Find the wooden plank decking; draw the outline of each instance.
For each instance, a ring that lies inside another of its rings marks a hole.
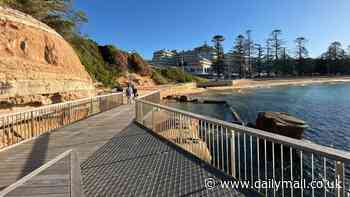
[[[0,192],[0,196],[17,197],[25,196],[28,197],[41,197],[45,196],[58,197],[63,197],[67,196],[74,197],[84,197],[83,191],[81,183],[80,164],[77,158],[76,151],[70,150],[61,154],[54,159],[46,163],[42,166],[19,180],[13,184],[1,191]]]
[[[144,129],[133,123],[134,113],[134,105],[124,105],[44,135],[39,138],[2,152],[0,152],[0,191],[39,167],[71,148],[78,153],[82,175],[82,184],[86,196],[253,196],[249,191],[247,195],[237,190],[216,188],[211,190],[205,187],[205,178],[220,180],[229,178],[192,156],[160,139]],[[43,189],[39,191],[42,196],[59,196],[50,190]],[[63,167],[54,171],[64,170]],[[34,184],[33,189],[37,189]]]
[[[78,153],[80,161],[84,161],[93,153],[106,143],[111,138],[117,133],[123,130],[128,125],[132,123],[134,114],[132,106],[124,105],[106,112],[57,130],[57,131],[45,134],[39,138],[17,146],[6,151],[0,152],[0,190],[1,190],[23,177],[60,154],[70,149],[74,149]]]

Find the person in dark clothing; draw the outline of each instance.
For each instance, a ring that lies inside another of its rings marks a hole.
[[[132,99],[133,101],[133,89],[131,85],[129,84],[127,88],[126,89],[127,103],[128,104],[132,104],[133,103]]]
[[[138,96],[138,91],[135,85],[132,85],[132,87],[134,98],[137,98]]]

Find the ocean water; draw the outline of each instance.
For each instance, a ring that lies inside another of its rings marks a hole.
[[[267,88],[223,91],[209,91],[199,96],[210,99],[225,100],[237,111],[245,122],[255,122],[258,113],[262,111],[271,111],[286,112],[290,114],[306,121],[309,127],[304,134],[304,139],[323,145],[333,147],[339,149],[350,151],[350,83],[331,83],[327,84],[316,84],[301,86],[283,86]],[[168,105],[201,114],[228,121],[232,120],[232,116],[227,106],[215,104],[172,103],[168,103]]]
[[[298,86],[282,86],[269,88],[222,91],[209,91],[197,96],[204,98],[227,101],[228,106],[221,104],[205,104],[183,103],[172,102],[166,103],[170,106],[228,121],[232,120],[232,115],[229,106],[232,107],[237,111],[245,122],[255,122],[258,113],[262,111],[272,111],[285,112],[304,120],[308,123],[309,127],[304,134],[304,139],[323,145],[332,147],[343,150],[350,151],[350,83],[335,83],[333,84],[325,84]],[[290,154],[288,149],[282,149],[284,156],[280,156],[281,150],[278,145],[275,148],[275,160],[272,159],[271,144],[267,146],[267,160],[261,159],[266,154],[262,152],[263,148],[260,142],[260,159],[256,159],[258,154],[257,144],[253,144],[252,150],[249,146],[249,138],[246,145],[243,144],[245,139],[241,136],[235,136],[236,142],[241,142],[236,147],[237,154],[233,158],[229,157],[224,157],[224,161],[229,163],[225,167],[230,166],[230,162],[234,160],[241,164],[235,167],[238,176],[247,175],[248,178],[253,177],[255,181],[259,177],[256,167],[260,165],[260,177],[266,177],[271,180],[274,175],[276,180],[282,180],[282,174],[284,174],[284,181],[291,177],[295,180],[301,180],[301,173],[307,184],[312,180],[322,180],[335,181],[335,172],[334,161],[327,159],[327,173],[325,177],[324,172],[324,159],[316,154],[313,160],[310,152],[303,152],[303,158],[301,159],[299,151],[294,150]],[[289,189],[285,189],[285,196],[291,196],[295,197],[304,196],[312,196],[313,191],[316,196],[324,196],[325,190],[327,196],[334,196],[335,189],[315,189],[314,191],[309,188],[301,190],[296,188],[293,190]],[[221,146],[220,141],[214,141],[212,146],[207,147],[213,158],[212,163],[217,163],[217,155],[226,155],[226,149],[220,149],[226,145]],[[348,195],[350,195],[350,175],[349,164],[346,164],[345,176],[346,184],[345,189]],[[270,188],[267,192],[267,196],[273,196],[274,190]],[[212,138],[218,134],[213,131],[206,134]],[[243,160],[243,155],[248,156],[247,162]],[[278,195],[276,196],[281,196],[281,189],[276,191]],[[254,166],[253,170],[250,170],[249,166]],[[303,168],[299,167],[302,160]],[[314,173],[312,174],[312,166],[314,166]],[[253,159],[248,159],[250,154]],[[264,166],[267,165],[266,172]],[[228,147],[231,147],[229,142]]]

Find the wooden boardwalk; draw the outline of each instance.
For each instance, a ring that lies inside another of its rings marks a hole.
[[[218,188],[210,190],[205,187],[205,179],[210,177],[216,180],[229,179],[222,174],[201,161],[160,139],[144,129],[133,123],[134,115],[134,106],[124,105],[70,125],[0,153],[0,190],[4,189],[49,161],[66,151],[72,149],[77,152],[82,174],[82,184],[86,196],[253,196],[250,194],[246,195],[240,191]],[[40,196],[71,196],[62,193],[62,188],[57,190],[41,187]],[[14,196],[31,196],[26,191],[38,189],[35,184],[28,184],[23,191],[17,190]],[[54,171],[65,171],[66,165],[62,165]]]
[[[77,158],[77,154],[74,150],[70,150],[63,153],[54,159],[35,170],[26,176],[22,178],[15,183],[1,191],[0,192],[0,196],[17,197],[25,196],[28,197],[41,197],[45,196],[58,197],[64,197],[68,196],[73,197],[83,197],[83,194],[80,170],[80,164]]]
[[[0,152],[0,190],[1,190],[23,177],[60,154],[70,149],[73,149],[78,152],[80,162],[85,160],[107,142],[112,137],[132,123],[134,115],[134,111],[133,106],[125,105],[97,115],[57,130],[57,131],[45,134],[39,138],[17,146],[6,151]]]

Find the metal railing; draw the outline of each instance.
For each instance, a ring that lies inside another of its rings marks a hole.
[[[8,114],[0,115],[0,150],[33,138],[42,134],[86,118],[95,114],[105,111],[123,104],[123,93],[115,93],[83,99],[40,107],[31,110]]]
[[[148,98],[136,99],[136,121],[140,124],[215,167],[225,173],[239,180],[243,180],[248,181],[251,187],[267,196],[334,196],[339,197],[350,196],[349,186],[350,180],[350,153],[319,145],[302,140],[298,140],[243,126],[192,113],[150,102]],[[284,187],[274,188],[265,187],[260,184],[274,183],[274,181],[282,183]]]

